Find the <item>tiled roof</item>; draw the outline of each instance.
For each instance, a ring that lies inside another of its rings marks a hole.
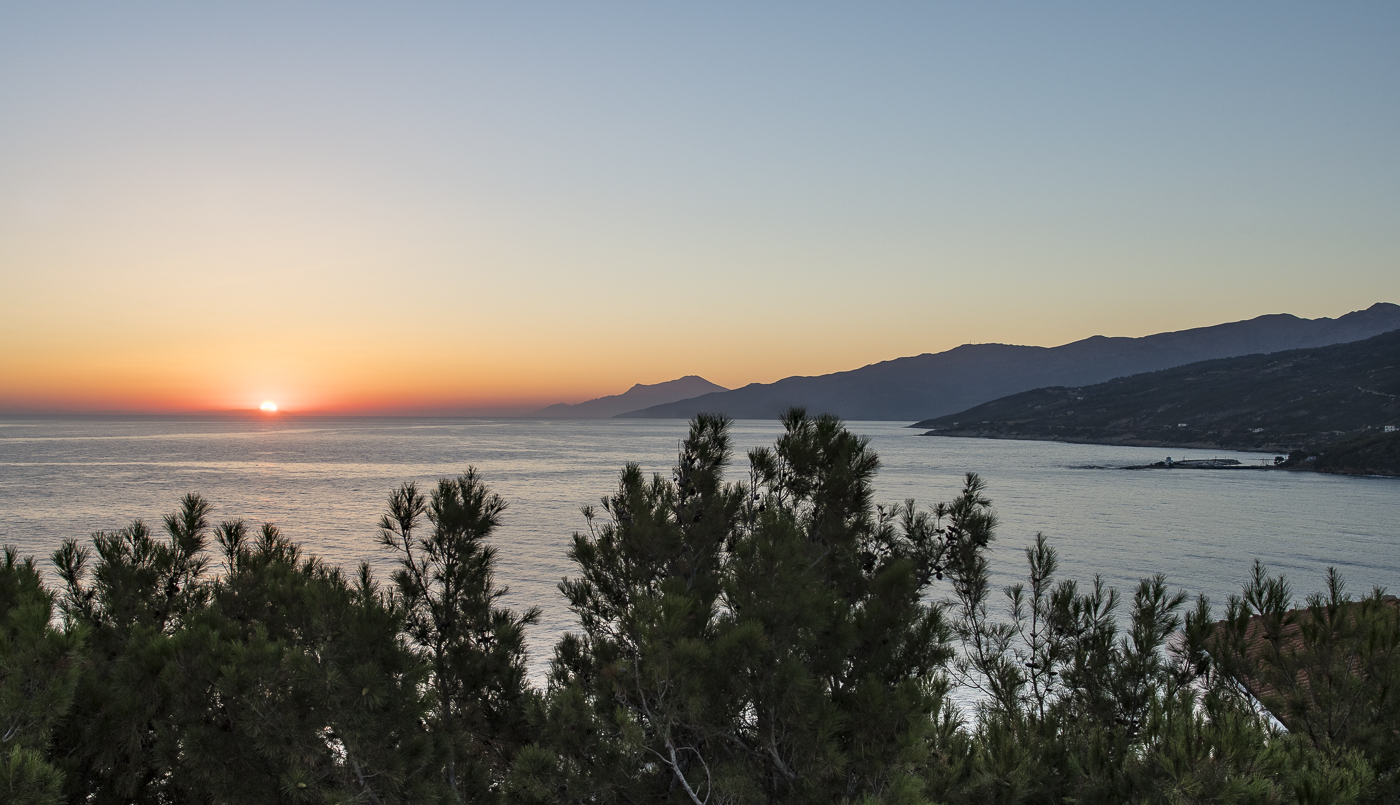
[[[1244,669],[1237,669],[1234,678],[1278,720],[1292,731],[1295,727],[1289,713],[1285,710],[1282,693],[1275,685],[1283,680],[1260,679],[1247,673]],[[1277,645],[1277,652],[1284,658],[1295,657],[1305,650],[1303,629],[1313,623],[1312,609],[1305,607],[1291,610],[1285,614]],[[1244,634],[1243,651],[1251,667],[1258,668],[1258,661],[1269,657],[1274,648],[1267,634],[1267,627],[1263,616],[1257,615],[1250,618]],[[1294,689],[1289,693],[1300,693],[1306,696],[1310,693],[1311,685],[1306,666],[1297,670]],[[1223,620],[1216,624],[1215,633],[1216,639],[1231,640],[1234,633],[1229,621]],[[1347,619],[1347,627],[1355,623],[1355,609],[1360,602],[1351,602],[1346,605],[1343,616]],[[1359,658],[1354,654],[1346,658],[1347,669],[1354,674],[1359,670]],[[1393,610],[1400,610],[1400,601],[1394,596],[1387,596],[1381,601]]]

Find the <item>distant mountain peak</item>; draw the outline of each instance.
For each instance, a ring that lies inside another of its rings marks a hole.
[[[655,389],[655,390],[688,387],[698,385],[708,386],[713,390],[729,390],[724,387],[712,383],[697,375],[687,375],[673,380],[654,384],[635,383],[628,391],[621,395],[615,395],[598,399],[610,399],[614,397],[620,397],[636,392]]]
[[[1203,360],[1331,345],[1362,340],[1400,327],[1400,305],[1382,302],[1333,318],[1306,319],[1287,313],[1268,314],[1245,320],[1132,338],[1097,335],[1055,347],[1020,346],[994,343],[964,344],[943,352],[891,359],[821,376],[790,377],[768,384],[753,383],[732,391],[713,391],[673,402],[635,407],[618,415],[645,418],[689,418],[700,412],[721,414],[738,419],[775,419],[788,407],[801,406],[814,413],[830,413],[848,420],[919,420],[960,411],[1006,395],[1044,386],[1083,386],[1142,372],[1159,370]]]
[[[622,413],[640,408],[669,403],[713,392],[721,392],[729,390],[697,375],[688,375],[677,379],[654,384],[636,383],[624,393],[598,398],[575,404],[558,403],[526,415],[533,418],[609,418]]]

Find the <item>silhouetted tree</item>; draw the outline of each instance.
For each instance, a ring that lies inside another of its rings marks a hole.
[[[521,801],[662,801],[695,802],[907,801],[918,797],[934,731],[946,724],[944,664],[951,658],[951,636],[941,608],[925,596],[954,551],[946,525],[934,514],[917,512],[912,503],[887,510],[874,504],[871,483],[879,462],[866,442],[829,417],[810,418],[798,409],[784,417],[784,433],[773,448],[750,453],[751,484],[725,484],[722,473],[730,455],[727,420],[702,415],[693,422],[672,477],[645,479],[636,464],[623,469],[618,491],[603,501],[606,521],[585,508],[590,532],[576,535],[571,553],[581,575],[560,585],[581,621],[582,634],[565,636],[556,651],[547,698],[539,713],[542,743],[522,754],[511,784]]]
[[[528,740],[524,628],[539,619],[538,607],[519,614],[497,605],[508,589],[496,586],[493,576],[496,549],[486,542],[498,525],[507,503],[480,480],[473,468],[456,478],[441,480],[427,499],[411,481],[392,493],[380,525],[382,543],[395,552],[400,567],[393,575],[397,602],[404,610],[406,637],[428,664],[428,682],[434,694],[428,727],[442,755],[443,779],[461,801],[482,802],[499,795],[502,781],[517,748]],[[432,528],[419,530],[425,515]]]
[[[140,519],[121,531],[94,533],[92,550],[67,539],[52,558],[66,587],[61,601],[67,625],[85,629],[89,646],[70,717],[57,734],[58,756],[63,759],[70,799],[104,803],[159,803],[182,799],[168,762],[179,753],[169,748],[170,702],[160,675],[171,660],[172,636],[208,598],[209,588],[205,583],[208,503],[196,495],[186,495],[178,512],[165,517],[168,540],[158,540]]]
[[[53,628],[53,596],[44,586],[31,558],[21,560],[15,547],[5,545],[0,566],[0,800],[41,805],[60,802],[63,776],[50,760],[52,734],[71,707],[78,676],[82,631]]]
[[[434,752],[421,723],[428,706],[421,689],[427,670],[402,643],[402,611],[378,590],[364,566],[354,583],[301,550],[268,524],[252,538],[241,521],[223,523],[214,533],[225,560],[224,575],[214,578],[206,552],[208,503],[191,494],[165,522],[168,540],[157,540],[140,520],[121,532],[94,535],[97,563],[89,568],[93,553],[68,540],[54,557],[66,585],[63,601],[68,625],[91,636],[73,710],[62,731],[55,756],[62,759],[70,800],[96,803],[289,802],[354,799],[380,803],[431,800],[437,791],[420,764]]]
[[[1324,590],[1294,609],[1289,583],[1259,565],[1217,623],[1204,596],[1190,609],[1160,574],[1142,580],[1128,601],[1096,577],[1086,586],[1058,577],[1058,556],[1043,534],[1026,550],[1026,580],[994,591],[989,550],[998,524],[981,478],[969,473],[957,498],[929,509],[874,504],[872,482],[880,463],[866,442],[835,419],[789,412],[775,446],[750,452],[747,483],[725,482],[731,451],[727,420],[703,415],[692,422],[671,477],[647,477],[631,463],[569,549],[579,572],[559,585],[580,625],[558,641],[542,693],[526,684],[524,633],[540,613],[503,608],[490,543],[506,505],[471,469],[424,494],[411,482],[392,492],[379,536],[399,561],[390,586],[382,590],[363,564],[350,576],[304,552],[270,524],[254,532],[240,520],[210,528],[207,502],[188,494],[157,537],[142,522],[93,536],[91,549],[69,539],[52,555],[63,585],[58,595],[46,588],[32,562],[7,547],[0,563],[0,798],[46,803],[330,802],[709,803],[1389,803],[1400,799],[1400,610],[1381,589],[1354,601],[1333,569]],[[963,712],[949,702],[955,683],[976,702]]]

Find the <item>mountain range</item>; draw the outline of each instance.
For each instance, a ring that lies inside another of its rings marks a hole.
[[[1303,448],[1318,450],[1336,441],[1385,434],[1384,427],[1400,425],[1400,329],[1360,341],[1323,347],[1205,361],[1081,387],[1050,387],[1014,394],[953,414],[916,423],[916,427],[930,428],[928,435],[1050,440],[1089,443],[1155,445],[1287,452]]]
[[[612,416],[643,418],[690,418],[699,413],[716,413],[739,419],[772,419],[796,405],[815,413],[831,413],[847,420],[920,420],[948,415],[1011,394],[1049,386],[1086,386],[1116,378],[1214,359],[1332,345],[1365,339],[1400,327],[1400,305],[1379,302],[1366,309],[1331,318],[1306,319],[1287,314],[1273,314],[1242,321],[1133,338],[1095,336],[1056,347],[1042,347],[999,344],[968,344],[938,353],[899,358],[833,374],[791,377],[767,384],[754,383],[734,390],[711,390],[700,395],[621,410]]]
[[[726,391],[725,387],[713,383],[698,376],[690,375],[675,380],[654,384],[636,384],[623,394],[602,397],[575,404],[558,403],[526,415],[533,418],[609,418],[629,411],[695,397],[706,394]]]

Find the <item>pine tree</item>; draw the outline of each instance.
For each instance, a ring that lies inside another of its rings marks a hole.
[[[189,797],[227,802],[317,801],[351,799],[379,803],[431,800],[444,793],[425,768],[432,753],[430,736],[420,727],[429,705],[422,691],[427,669],[401,641],[403,614],[378,588],[364,564],[353,581],[314,557],[303,557],[301,549],[268,524],[250,538],[242,521],[223,523],[214,533],[225,559],[225,574],[211,585],[210,602],[173,636],[173,659],[161,677],[169,689],[171,749],[180,753],[169,761],[172,778]]]
[[[1292,590],[1285,576],[1271,576],[1257,560],[1241,594],[1229,597],[1225,620],[1215,625],[1204,600],[1188,624],[1195,662],[1241,701],[1256,702],[1285,725],[1290,734],[1281,749],[1289,753],[1287,781],[1299,801],[1320,802],[1370,801],[1387,802],[1400,798],[1400,742],[1395,729],[1400,720],[1400,608],[1380,587],[1358,600],[1351,598],[1337,569],[1328,568],[1325,591],[1308,596],[1303,607],[1293,609]]]
[[[170,660],[173,634],[207,599],[209,590],[202,582],[209,562],[204,550],[207,537],[209,504],[197,495],[186,495],[179,511],[164,518],[168,540],[158,540],[140,519],[121,531],[94,533],[92,550],[67,539],[52,558],[66,587],[61,602],[67,626],[85,630],[89,648],[70,716],[57,732],[57,756],[63,758],[69,799],[98,803],[162,803],[182,799],[164,759],[171,754],[163,748],[169,719],[168,687],[161,684],[161,673]]]
[[[223,575],[215,576],[205,549],[209,537],[208,502],[189,494],[178,512],[165,518],[168,540],[156,539],[140,520],[120,532],[94,535],[94,553],[70,540],[53,557],[67,586],[63,601],[68,626],[90,635],[90,651],[77,688],[76,704],[61,730],[57,756],[64,758],[69,801],[127,803],[364,801],[378,803],[437,800],[443,791],[421,764],[435,753],[422,723],[429,703],[422,691],[428,668],[402,643],[403,611],[378,589],[364,566],[353,583],[295,545],[269,524],[253,537],[241,521],[226,522],[213,531],[224,558]]]
[[[61,801],[63,773],[52,763],[51,746],[53,732],[71,707],[81,660],[82,633],[78,630],[59,630],[52,625],[53,596],[44,586],[32,558],[20,559],[16,548],[5,545],[0,566],[0,798],[7,802],[47,805]]]
[[[571,553],[581,573],[560,585],[581,622],[582,634],[566,636],[557,648],[547,698],[539,713],[542,743],[522,755],[511,784],[522,801],[828,802],[917,800],[932,734],[941,722],[951,635],[942,610],[925,595],[957,552],[957,539],[942,520],[950,507],[919,513],[912,503],[887,509],[874,505],[872,483],[879,462],[865,441],[830,417],[809,418],[798,409],[783,418],[785,432],[772,449],[750,453],[750,484],[726,484],[722,475],[730,454],[727,420],[702,415],[693,421],[672,477],[645,479],[636,464],[623,468],[618,491],[602,501],[606,519],[586,508],[589,533],[576,535]],[[981,530],[968,543],[971,556],[987,545]]]
[[[397,554],[399,568],[393,575],[397,605],[404,610],[406,637],[429,668],[428,682],[434,695],[428,722],[441,758],[441,777],[461,802],[486,802],[496,797],[516,750],[527,741],[529,693],[526,681],[524,629],[539,619],[538,607],[519,614],[497,604],[508,590],[495,584],[493,573],[496,549],[486,542],[498,526],[507,503],[484,484],[472,468],[456,478],[444,478],[426,499],[410,481],[394,492],[380,524],[382,543]],[[425,515],[432,527],[423,534],[418,527]]]

